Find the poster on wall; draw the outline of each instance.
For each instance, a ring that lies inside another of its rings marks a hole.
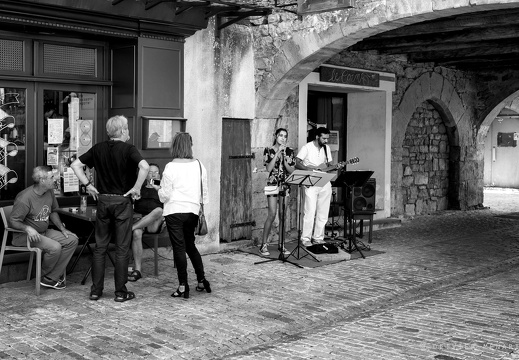
[[[64,119],[62,118],[49,118],[48,120],[47,118],[48,124],[48,144],[61,144],[63,141]]]
[[[328,139],[328,144],[330,148],[330,151],[335,152],[339,150],[339,131],[335,130],[330,130],[329,141]]]
[[[68,104],[69,118],[70,132],[71,136],[70,143],[70,150],[77,150],[78,138],[77,139],[76,124],[79,117],[79,106],[80,102],[78,97],[70,96],[70,103]]]
[[[68,192],[74,192],[79,191],[79,180],[72,169],[73,168],[67,167],[65,167],[63,171],[63,190],[65,193]]]
[[[50,166],[57,166],[58,164],[58,147],[54,147],[51,146],[47,147],[47,165]]]
[[[77,155],[78,157],[85,153],[92,147],[93,135],[93,120],[85,120],[81,119],[76,122],[77,136]]]

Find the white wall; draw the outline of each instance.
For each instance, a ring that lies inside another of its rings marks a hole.
[[[519,188],[519,141],[517,141],[518,146],[514,147],[497,147],[497,141],[498,133],[519,133],[519,119],[503,119],[501,122],[494,120],[491,125],[485,140],[484,161],[484,185],[489,186]],[[495,155],[492,153],[494,148]]]
[[[385,203],[385,199],[390,197],[384,185],[390,178],[386,179],[385,167],[386,155],[386,133],[387,131],[385,118],[386,110],[386,96],[384,92],[360,92],[348,94],[348,123],[347,150],[348,158],[355,157],[359,157],[360,161],[356,166],[349,167],[349,170],[370,170],[375,172],[371,177],[376,179],[376,198],[375,209],[386,209]]]
[[[209,202],[205,208],[206,218],[208,222],[209,234],[204,237],[197,238],[197,245],[201,253],[215,252],[219,250],[219,232],[220,216],[226,216],[220,213],[221,144],[222,138],[222,117],[254,119],[255,108],[254,65],[252,47],[252,37],[248,28],[231,26],[233,33],[223,31],[219,33],[220,37],[215,38],[214,16],[207,29],[199,31],[187,39],[185,45],[185,115],[187,119],[186,130],[192,134],[194,155],[202,161],[208,172],[209,194]]]

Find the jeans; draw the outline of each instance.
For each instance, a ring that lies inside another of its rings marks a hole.
[[[174,259],[177,269],[179,284],[184,285],[188,285],[187,272],[187,263],[186,252],[189,257],[196,274],[199,283],[205,278],[204,268],[201,256],[195,244],[195,236],[194,232],[198,222],[198,215],[191,213],[176,213],[165,216],[168,231],[174,254]]]
[[[130,197],[116,196],[108,196],[100,195],[98,199],[95,232],[96,244],[93,256],[91,294],[103,295],[106,255],[110,241],[114,238],[116,247],[114,277],[116,296],[125,296],[127,292],[126,286],[128,275],[129,252],[132,237],[133,215],[133,209]]]
[[[78,239],[76,235],[70,234],[67,239],[64,234],[60,231],[52,229],[47,229],[46,231],[40,234],[40,242],[31,242],[31,247],[42,249],[43,255],[41,270],[42,275],[57,282],[64,273],[65,273],[67,265],[73,255],[78,243]],[[12,242],[13,246],[26,246],[27,242],[27,233],[15,233]]]

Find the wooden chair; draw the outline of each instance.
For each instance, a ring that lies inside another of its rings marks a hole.
[[[36,295],[40,295],[41,264],[42,258],[42,250],[38,248],[34,248],[30,246],[29,240],[27,240],[27,246],[17,246],[7,245],[8,237],[9,233],[22,233],[23,231],[18,230],[14,229],[9,226],[9,220],[12,209],[13,205],[0,208],[0,213],[3,221],[4,231],[0,253],[0,273],[1,273],[4,256],[6,250],[12,251],[31,252],[30,257],[27,275],[27,280],[30,280],[32,271],[32,266],[34,258],[34,254],[36,253],[36,276],[35,280],[36,284],[35,287]]]

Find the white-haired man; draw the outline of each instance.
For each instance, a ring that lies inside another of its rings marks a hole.
[[[32,177],[34,184],[21,192],[16,196],[10,218],[10,223],[12,228],[23,231],[23,233],[14,233],[12,241],[13,246],[25,246],[29,240],[31,247],[40,248],[43,252],[43,258],[41,267],[42,277],[39,283],[43,286],[56,289],[64,289],[66,285],[64,279],[66,268],[78,244],[78,237],[66,228],[55,211],[59,207],[54,194],[54,174],[48,166],[38,166],[33,169]],[[49,220],[56,226],[59,230],[49,228]]]
[[[114,277],[115,287],[115,302],[122,302],[134,299],[136,295],[127,289],[129,259],[128,254],[132,237],[133,211],[132,199],[139,199],[141,187],[145,180],[149,169],[148,163],[143,158],[135,146],[127,143],[130,138],[127,118],[119,115],[111,117],[107,122],[106,127],[109,140],[98,143],[73,162],[71,166],[80,182],[85,185],[88,193],[98,200],[95,230],[96,245],[93,256],[92,275],[92,285],[89,299],[96,301],[101,297],[104,289],[105,257],[111,238],[115,239],[116,247]],[[85,165],[96,170],[96,187],[89,181],[83,169]]]

